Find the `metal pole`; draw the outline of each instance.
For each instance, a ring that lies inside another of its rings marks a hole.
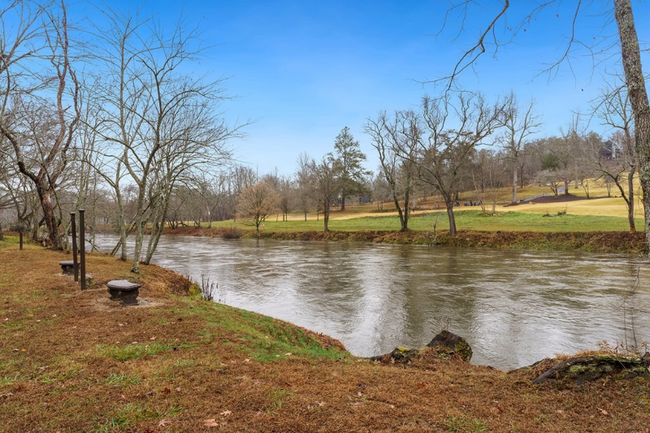
[[[71,220],[72,242],[73,263],[74,279],[75,282],[79,281],[79,268],[78,257],[77,244],[76,221],[75,212],[70,212]]]
[[[79,221],[80,225],[79,232],[79,239],[80,259],[81,288],[81,290],[86,290],[86,278],[85,255],[85,232],[84,209],[79,209]]]

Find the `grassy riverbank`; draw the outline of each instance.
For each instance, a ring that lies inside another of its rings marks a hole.
[[[650,383],[645,379],[617,381],[603,380],[581,386],[570,383],[531,385],[532,372],[507,373],[450,359],[431,359],[414,366],[380,365],[352,357],[334,340],[267,317],[205,301],[187,294],[189,284],[183,277],[156,266],[143,266],[139,276],[128,273],[129,264],[103,255],[90,255],[87,268],[94,278],[89,290],[81,293],[71,277],[60,275],[59,261],[70,257],[29,244],[20,252],[14,238],[0,243],[0,417],[0,431],[97,432],[137,431],[169,432],[192,431],[522,431],[645,431],[650,423]],[[122,308],[107,299],[105,284],[108,280],[126,278],[142,282],[142,306]]]
[[[630,234],[625,203],[621,197],[605,197],[588,199],[576,189],[572,195],[546,196],[531,202],[514,206],[497,206],[494,212],[489,207],[485,212],[474,206],[460,206],[455,211],[457,226],[460,232],[457,236],[448,236],[448,218],[444,211],[437,210],[441,205],[432,198],[418,203],[418,210],[414,212],[409,221],[409,232],[399,233],[400,223],[396,212],[391,211],[391,205],[385,205],[386,211],[379,212],[373,204],[349,206],[346,211],[332,211],[329,225],[330,233],[323,233],[322,215],[311,214],[305,219],[305,215],[291,214],[283,221],[279,215],[264,222],[260,235],[264,238],[295,240],[346,240],[353,241],[460,246],[475,247],[575,250],[594,252],[641,253],[647,250],[642,233]],[[195,224],[165,229],[167,234],[243,237],[258,236],[246,221],[228,221],[204,223],[198,228]],[[542,189],[538,187],[527,187],[525,195],[539,194]],[[635,218],[635,225],[642,232],[645,224],[642,218]],[[641,213],[642,207],[638,206],[636,213]]]
[[[561,211],[554,213],[536,213],[505,211],[492,215],[483,213],[475,208],[471,210],[460,210],[455,212],[458,230],[491,232],[502,231],[554,233],[552,232],[568,232],[629,231],[628,219],[623,217],[604,215],[565,214]],[[399,217],[391,212],[381,213],[368,213],[340,212],[334,211],[331,215],[329,227],[331,231],[398,231],[400,227]],[[262,231],[271,232],[291,232],[323,231],[322,216],[319,221],[312,217],[305,221],[294,216],[287,221],[276,221],[274,217],[266,221]],[[414,231],[432,231],[435,223],[439,233],[449,229],[446,213],[438,211],[419,211],[409,220],[409,228]],[[227,221],[213,222],[211,226],[216,229],[234,227],[250,231],[251,225],[238,221],[229,220]],[[643,227],[643,220],[636,218],[636,224],[640,231]],[[202,224],[202,228],[207,228],[207,224]]]
[[[642,253],[647,251],[643,233],[630,233],[622,231],[610,232],[569,232],[461,231],[454,237],[447,232],[419,231],[413,230],[403,233],[395,230],[391,231],[350,230],[325,232],[321,231],[288,231],[268,229],[260,232],[260,237],[266,239],[316,241],[343,241],[446,246],[490,248],[543,249],[563,251],[579,251],[605,253]],[[220,237],[257,237],[256,231],[233,226],[212,229],[191,227],[182,227],[164,230],[166,234],[175,235]]]

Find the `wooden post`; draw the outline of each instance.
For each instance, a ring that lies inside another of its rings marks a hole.
[[[86,278],[85,255],[85,232],[84,209],[79,209],[79,225],[80,223],[79,232],[79,240],[80,260],[80,264],[81,290],[86,290]]]
[[[73,264],[74,281],[76,282],[79,281],[79,268],[78,257],[77,244],[76,221],[75,212],[70,212],[71,220],[72,242]]]
[[[23,231],[22,226],[19,230],[19,240],[20,250],[23,250]]]

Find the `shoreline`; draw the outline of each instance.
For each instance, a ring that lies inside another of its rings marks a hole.
[[[396,231],[297,231],[293,232],[271,231],[260,231],[260,238],[280,240],[355,242],[464,247],[477,248],[577,251],[597,253],[612,253],[643,254],[648,252],[643,232],[630,233],[617,231],[603,232],[555,232],[551,233],[535,232],[511,232],[459,231],[454,237],[447,232],[413,231],[402,232]],[[200,228],[187,226],[173,229],[166,227],[162,234],[171,235],[198,236],[234,238],[257,238],[255,231],[236,228]]]

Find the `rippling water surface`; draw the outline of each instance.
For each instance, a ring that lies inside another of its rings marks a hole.
[[[466,338],[474,350],[473,363],[509,369],[527,365],[548,356],[595,348],[598,341],[630,341],[633,327],[638,339],[650,339],[650,268],[646,259],[633,256],[572,253],[436,248],[415,246],[285,241],[228,240],[194,237],[167,236],[161,239],[154,262],[200,281],[203,275],[219,285],[215,299],[226,304],[266,314],[338,338],[354,355],[367,356],[385,353],[397,346],[419,347],[425,344],[443,327]],[[97,240],[101,248],[107,250],[114,245],[116,237],[104,236]],[[638,280],[638,289],[632,290]]]

